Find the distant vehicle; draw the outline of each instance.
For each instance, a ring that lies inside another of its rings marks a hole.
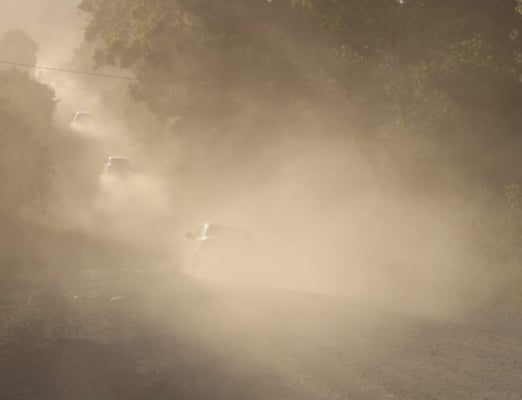
[[[252,249],[253,236],[249,231],[234,227],[216,224],[204,223],[194,232],[187,233],[186,237],[190,239],[186,249],[186,255],[188,259],[188,265],[192,270],[209,267],[226,268],[233,267],[231,268],[239,267],[248,262],[248,257],[253,255],[250,250]]]
[[[92,128],[93,124],[93,118],[92,116],[89,112],[85,111],[80,111],[76,112],[71,123],[72,127],[76,128],[87,129]]]
[[[104,167],[104,174],[108,176],[125,176],[133,172],[132,166],[130,161],[127,157],[119,156],[109,156],[106,163]]]
[[[49,70],[41,68],[36,68],[35,70],[34,68],[33,75],[34,79],[35,79],[42,82],[46,80],[48,78],[49,74]]]

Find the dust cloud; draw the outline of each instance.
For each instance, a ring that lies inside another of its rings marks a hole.
[[[77,8],[77,1],[71,0],[48,0],[44,1],[30,0],[22,2],[10,0],[0,0],[0,35],[5,31],[16,29],[22,29],[39,43],[39,64],[51,66],[60,65],[68,61],[73,51],[82,40],[85,20]]]
[[[358,303],[432,315],[448,315],[459,310],[467,296],[471,296],[476,288],[468,281],[469,258],[465,232],[468,227],[462,217],[463,203],[442,195],[431,199],[416,188],[399,189],[372,164],[372,157],[364,152],[356,142],[339,139],[320,140],[313,134],[297,139],[277,141],[267,148],[260,148],[250,160],[198,158],[195,168],[168,174],[161,169],[166,157],[158,149],[138,147],[132,139],[140,134],[114,117],[118,112],[108,112],[101,97],[92,96],[89,109],[97,123],[87,128],[70,128],[67,139],[75,150],[64,152],[59,165],[54,222],[89,234],[102,240],[122,243],[160,255],[154,261],[174,274],[184,271],[195,278],[241,287],[267,287],[335,296]],[[194,272],[186,256],[186,248],[190,241],[184,234],[207,222],[243,229],[251,233],[253,242],[244,247],[241,240],[222,249],[212,249],[212,263],[198,265]],[[137,170],[125,178],[103,175],[103,165],[109,155],[128,156]],[[180,146],[169,155],[182,161],[187,158]],[[288,124],[287,129],[299,137],[298,129]],[[151,264],[141,267],[153,271],[159,266]],[[241,265],[230,263],[231,259],[242,260]]]
[[[243,171],[231,177],[205,180],[204,194],[186,206],[184,226],[193,230],[201,223],[207,222],[249,230],[252,234],[254,243],[246,246],[246,254],[241,255],[241,242],[227,249],[245,261],[242,269],[214,262],[197,270],[199,276],[237,284],[257,285],[332,295],[362,303],[397,308],[403,311],[442,315],[458,310],[461,302],[472,292],[466,282],[468,259],[465,231],[467,227],[461,216],[464,205],[442,197],[430,199],[412,191],[402,192],[385,181],[378,171],[354,144],[340,140],[320,141],[305,139],[277,145],[279,152],[267,151],[255,162],[241,166]],[[223,258],[218,249],[212,249],[217,258]],[[246,173],[248,178],[237,176]]]
[[[335,132],[334,112],[319,101],[312,117],[287,109],[274,98],[274,123],[268,111],[250,110],[248,104],[225,122],[214,116],[201,115],[196,128],[183,131],[183,118],[162,119],[130,95],[129,81],[36,69],[30,76],[53,90],[56,107],[48,151],[52,159],[51,189],[41,204],[24,209],[21,226],[15,235],[1,228],[2,241],[24,257],[23,273],[15,273],[9,290],[21,298],[20,316],[7,330],[10,351],[29,348],[28,366],[56,364],[57,368],[36,372],[34,382],[48,382],[63,397],[77,398],[80,391],[101,399],[111,399],[128,390],[133,398],[155,396],[171,384],[182,395],[163,398],[212,398],[207,394],[234,381],[254,398],[342,398],[332,391],[336,386],[368,398],[390,398],[388,387],[373,384],[372,380],[399,381],[393,373],[405,371],[407,392],[429,371],[439,378],[435,364],[461,366],[462,361],[447,354],[460,342],[471,360],[490,361],[478,352],[491,346],[490,337],[470,346],[467,326],[454,336],[452,321],[471,314],[478,300],[494,297],[507,281],[476,254],[478,233],[474,229],[471,206],[475,195],[400,174],[418,167],[414,159],[379,148],[361,133],[356,115]],[[0,0],[0,35],[4,29],[23,29],[39,42],[38,64],[91,70],[82,42],[84,23],[75,0],[20,1]],[[201,224],[215,224],[218,233],[203,243],[196,241]],[[110,156],[130,162],[112,170]],[[227,125],[230,132],[216,134],[208,126]],[[203,395],[192,397],[183,392],[189,385],[196,388]],[[263,390],[280,390],[293,395],[265,396]],[[380,378],[365,378],[377,370],[375,365],[384,365]],[[516,361],[502,362],[518,373]],[[109,71],[129,77],[128,72],[114,68]],[[450,370],[446,377],[449,382],[457,376]],[[28,326],[29,335],[19,335]]]
[[[418,313],[445,314],[458,309],[461,301],[475,289],[465,282],[470,268],[469,244],[464,233],[468,227],[462,217],[463,203],[442,195],[430,199],[418,188],[398,187],[373,164],[372,157],[353,141],[337,138],[325,139],[321,132],[299,132],[304,127],[288,122],[285,129],[291,139],[279,139],[265,147],[247,149],[252,159],[234,160],[235,152],[225,150],[220,160],[211,157],[193,160],[194,169],[168,174],[161,170],[166,157],[187,159],[183,146],[166,155],[151,147],[140,147],[134,139],[144,135],[121,120],[122,114],[115,104],[108,104],[104,93],[121,88],[126,84],[55,74],[54,78],[43,79],[54,88],[58,102],[57,123],[62,132],[55,150],[57,172],[49,219],[53,225],[83,232],[100,239],[124,242],[137,248],[154,249],[175,274],[185,268],[182,262],[187,240],[184,235],[206,221],[244,229],[252,233],[255,249],[242,250],[240,242],[228,250],[246,262],[242,269],[214,262],[212,267],[198,266],[196,276],[237,285],[273,287],[339,296],[361,303],[393,307]],[[80,40],[83,24],[74,2],[57,1],[53,3],[37,1],[20,3],[0,0],[2,27],[22,27],[40,41],[39,63],[66,63]],[[103,166],[110,154],[128,156],[139,169],[127,178],[103,176]],[[74,113],[83,110],[90,113],[95,123],[87,128],[70,126]],[[169,129],[146,112],[146,120],[155,120],[154,128]]]

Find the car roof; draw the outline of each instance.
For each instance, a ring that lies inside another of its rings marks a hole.
[[[214,232],[215,233],[220,233],[227,232],[241,234],[245,235],[249,235],[250,233],[249,231],[241,228],[225,225],[221,224],[209,223],[202,223],[201,227],[205,227],[204,228],[207,233],[209,230]]]
[[[108,160],[129,160],[128,157],[122,156],[110,156],[109,155]]]

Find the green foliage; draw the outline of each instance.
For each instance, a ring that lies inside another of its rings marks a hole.
[[[141,80],[132,90],[136,98],[147,101],[157,114],[168,117],[181,116],[188,125],[192,123],[201,124],[203,114],[208,120],[224,121],[251,106],[277,108],[271,105],[276,98],[281,103],[296,96],[296,91],[302,91],[302,74],[297,55],[300,51],[296,38],[288,40],[292,27],[294,34],[300,29],[294,26],[286,27],[283,22],[288,20],[289,7],[251,0],[219,2],[181,1],[166,2],[162,1],[117,0],[113,1],[82,2],[81,8],[93,12],[93,19],[86,32],[86,39],[103,43],[95,57],[100,65],[114,64],[132,69]]]
[[[99,65],[118,65],[132,70],[140,80],[131,90],[136,99],[145,101],[159,116],[175,120],[177,133],[213,132],[216,142],[225,136],[235,121],[247,116],[265,127],[270,120],[270,133],[283,132],[288,121],[324,118],[325,133],[350,136],[356,135],[388,153],[405,182],[413,172],[416,180],[435,180],[453,186],[457,180],[463,188],[484,185],[489,188],[498,182],[522,180],[522,174],[507,176],[490,161],[501,160],[511,170],[519,158],[513,154],[507,156],[503,144],[522,130],[522,119],[517,107],[522,99],[522,87],[519,82],[522,71],[522,20],[518,4],[493,0],[411,0],[401,1],[379,0],[285,0],[269,2],[254,0],[230,0],[219,2],[196,0],[84,0],[80,7],[93,16],[85,34],[88,41],[101,44],[95,56]],[[243,135],[258,136],[267,132],[254,126],[243,130]]]

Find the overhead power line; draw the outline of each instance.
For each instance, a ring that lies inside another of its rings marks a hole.
[[[137,81],[138,79],[134,77],[112,74],[94,72],[77,70],[69,69],[47,66],[37,65],[33,65],[26,63],[0,59],[0,64],[15,66],[30,69],[37,69],[76,74],[92,76],[105,78],[116,79],[131,81]]]

